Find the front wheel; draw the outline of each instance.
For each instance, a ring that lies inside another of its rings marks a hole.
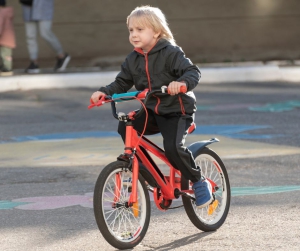
[[[216,184],[217,190],[213,193],[215,198],[216,204],[215,202],[216,207],[212,209],[210,205],[206,207],[199,209],[196,205],[194,201],[187,197],[182,197],[183,202],[185,210],[189,218],[195,226],[199,229],[203,231],[213,231],[219,228],[224,223],[229,211],[231,195],[230,189],[230,185],[228,175],[224,164],[220,158],[215,152],[210,149],[205,147],[198,153],[194,157],[196,165],[201,168],[201,174],[206,178],[210,180]],[[191,182],[183,177],[181,179],[181,186],[182,190],[192,190]]]
[[[100,174],[97,180],[94,191],[94,212],[97,224],[99,229],[106,241],[116,248],[121,249],[130,249],[139,244],[145,236],[149,225],[150,217],[150,203],[149,194],[144,180],[140,174],[139,176],[137,190],[137,202],[130,206],[127,203],[131,193],[132,185],[132,172],[127,168],[128,164],[127,162],[117,161],[106,166]]]

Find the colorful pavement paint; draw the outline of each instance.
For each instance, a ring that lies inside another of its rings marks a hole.
[[[31,167],[50,167],[73,166],[74,164],[78,166],[96,165],[104,166],[109,163],[116,160],[116,156],[119,156],[124,150],[124,146],[120,137],[99,137],[81,138],[67,139],[61,140],[57,140],[50,135],[51,140],[33,140],[18,142],[12,142],[0,144],[0,167],[8,168]],[[198,141],[206,140],[217,137],[221,142],[212,145],[211,148],[217,152],[223,159],[234,159],[260,157],[266,157],[282,155],[300,154],[300,147],[283,146],[252,141],[244,141],[243,139],[256,136],[265,138],[276,137],[273,135],[249,135],[244,132],[250,129],[268,129],[268,126],[239,126],[229,125],[224,127],[216,126],[209,126],[211,127],[200,126],[196,129],[196,133],[189,135],[186,140],[186,146]],[[162,147],[162,136],[156,135],[148,138],[160,147]],[[218,133],[225,135],[221,137]],[[197,134],[199,132],[204,134]]]
[[[227,110],[232,110],[247,109],[251,111],[262,112],[284,112],[291,111],[295,109],[300,108],[300,101],[298,100],[289,100],[291,101],[287,101],[278,103],[269,103],[264,105],[258,104],[233,104],[213,105],[199,105],[198,104],[197,109],[201,111],[202,110],[218,111]]]
[[[40,197],[32,197],[19,199],[15,199],[11,201],[0,201],[0,210],[10,209],[35,210],[45,210],[58,209],[73,206],[79,205],[86,208],[93,208],[93,192],[82,195],[54,196]],[[291,192],[300,190],[300,186],[269,186],[267,187],[233,187],[231,190],[233,196],[247,196],[256,195],[275,194],[285,192]],[[152,202],[153,200],[152,193],[150,193],[150,198]],[[182,200],[179,197],[178,201]]]
[[[291,111],[295,109],[296,108],[300,108],[300,101],[294,100],[295,101],[290,101],[279,103],[267,104],[263,106],[259,106],[249,107],[249,110],[253,111],[264,112],[280,112]]]
[[[203,125],[197,126],[193,134],[216,135],[220,135],[233,138],[261,139],[277,137],[282,136],[280,135],[256,134],[248,134],[243,132],[250,131],[260,129],[266,129],[271,128],[271,126],[265,125],[245,125]],[[88,132],[81,132],[63,133],[49,134],[35,135],[16,137],[11,138],[11,142],[41,141],[60,140],[80,139],[85,138],[99,138],[116,137],[120,137],[118,133],[114,131],[90,131]],[[9,143],[7,142],[0,142],[1,143]]]
[[[0,201],[0,210],[6,209],[10,209],[15,208],[21,205],[25,205],[29,203],[32,203],[30,202],[16,202],[10,201],[4,200],[6,201]]]
[[[225,111],[231,110],[248,109],[250,107],[254,107],[259,105],[256,104],[224,104],[220,105],[197,105],[197,110],[199,111],[203,111],[207,110],[212,111],[222,111],[227,110]]]

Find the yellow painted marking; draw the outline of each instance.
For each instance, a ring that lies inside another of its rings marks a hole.
[[[115,161],[117,156],[123,152],[124,146],[120,137],[112,137],[110,138],[89,138],[58,141],[32,141],[0,144],[0,167],[18,167],[63,166],[82,166],[91,165],[104,166],[113,161]],[[283,146],[233,139],[221,136],[217,136],[221,142],[208,145],[224,159],[230,159],[270,156],[289,155],[294,154],[300,154],[300,147]],[[186,146],[196,141],[207,140],[217,135],[194,135],[192,134],[187,137]],[[162,148],[162,136],[150,136],[150,140],[157,144]],[[158,164],[162,163],[160,160]]]

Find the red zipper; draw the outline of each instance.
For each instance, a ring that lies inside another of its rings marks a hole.
[[[144,53],[144,51],[143,50],[139,48],[135,48],[134,50],[141,54],[143,54],[145,58],[145,67],[148,83],[149,88],[150,92],[152,90],[151,85],[150,76],[148,68],[148,53]],[[149,50],[150,51],[152,48]]]
[[[148,54],[146,53],[144,53],[146,64],[145,66],[146,70],[146,71],[148,82],[149,88],[151,92],[152,87],[151,89],[151,86],[150,77],[148,69]]]
[[[153,95],[153,96],[157,98],[157,103],[155,107],[155,113],[159,115],[158,109],[159,103],[160,105],[160,100],[157,96]]]
[[[152,90],[151,85],[150,76],[148,68],[148,54],[146,53],[144,53],[146,64],[145,66],[146,70],[147,78],[150,91]],[[160,99],[157,96],[153,95],[156,99],[157,97],[157,103],[154,110],[156,114],[158,114],[159,116],[158,107],[160,103]]]
[[[154,46],[148,51],[148,53],[144,53],[140,48],[135,48],[134,50],[138,52],[139,53],[144,54],[145,60],[145,65],[148,83],[149,88],[150,92],[152,89],[151,85],[150,76],[148,68],[148,54],[150,50],[151,52],[152,48],[156,45],[152,45]],[[160,103],[160,99],[156,96],[155,95],[153,96],[157,98],[157,103],[154,110],[155,112],[155,113],[159,114],[158,111],[158,107]]]

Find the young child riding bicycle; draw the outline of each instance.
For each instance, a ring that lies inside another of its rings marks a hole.
[[[134,46],[134,50],[128,55],[121,67],[121,71],[116,77],[115,81],[93,93],[90,99],[95,103],[105,96],[114,94],[127,92],[134,85],[137,90],[143,90],[147,88],[151,91],[159,89],[163,86],[168,86],[169,94],[165,93],[157,94],[149,100],[146,106],[148,113],[148,118],[145,133],[149,135],[158,133],[162,133],[165,155],[173,166],[180,171],[185,178],[193,182],[193,188],[195,195],[197,207],[202,208],[210,204],[213,200],[211,185],[201,174],[200,168],[196,165],[193,157],[191,153],[184,145],[185,140],[189,127],[193,124],[196,107],[196,100],[193,90],[199,82],[200,78],[200,71],[185,55],[181,48],[177,46],[168,25],[165,17],[161,10],[155,7],[145,6],[135,8],[127,18],[127,25],[129,32],[129,41]],[[141,133],[144,127],[146,118],[146,114],[144,111],[143,115],[137,118],[133,121],[133,125],[136,130]],[[125,138],[125,122],[119,121],[118,132],[124,141]],[[181,86],[187,87],[187,93],[180,93]]]

